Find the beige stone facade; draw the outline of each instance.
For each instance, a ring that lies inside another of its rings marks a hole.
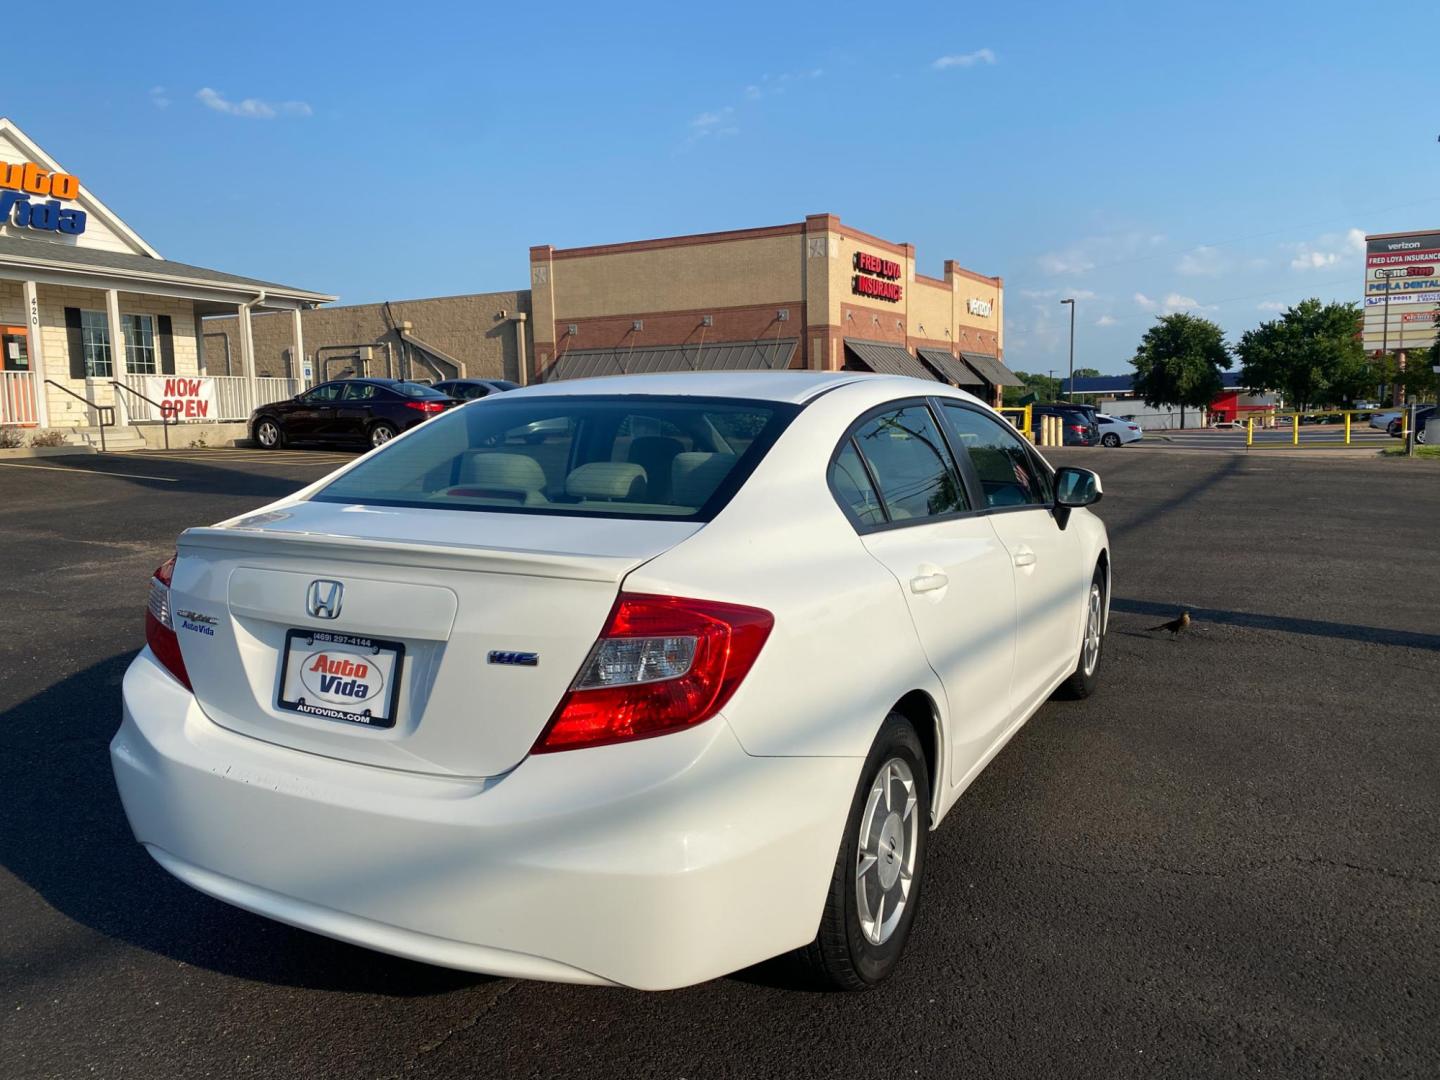
[[[621,354],[668,345],[702,350],[706,344],[797,340],[789,365],[829,371],[857,365],[846,339],[895,345],[915,356],[922,347],[959,357],[967,351],[1004,360],[1003,281],[944,260],[939,278],[919,273],[914,245],[889,241],[850,227],[832,214],[818,214],[793,224],[582,248],[533,247],[530,254],[534,367],[532,378],[544,379],[564,371],[558,364],[571,349],[581,356],[607,350]]]
[[[534,355],[529,336],[530,291],[520,290],[312,309],[302,314],[303,339],[315,382],[347,372],[377,376],[437,379],[455,375],[520,381],[520,357]],[[302,374],[292,363],[292,332],[287,315],[260,315],[252,318],[256,367],[263,376],[283,377]],[[203,321],[205,370],[217,375],[225,371],[226,357],[238,357],[239,327],[236,317],[215,317]]]

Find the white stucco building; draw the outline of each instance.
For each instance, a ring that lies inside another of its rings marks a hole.
[[[304,354],[300,312],[333,300],[333,296],[168,260],[131,229],[82,182],[8,120],[0,117],[0,426],[87,428],[103,420],[122,425],[158,421],[160,403],[180,419],[207,422],[244,419],[255,404],[291,396],[299,387]],[[289,312],[292,335],[289,378],[256,378],[249,321],[254,311]],[[221,314],[239,315],[239,347],[205,371],[202,317]]]

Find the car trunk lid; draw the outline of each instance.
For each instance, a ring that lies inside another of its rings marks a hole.
[[[625,574],[697,530],[695,523],[601,520],[446,510],[409,510],[304,502],[182,534],[171,596],[182,651],[200,707],[214,722],[233,731],[299,750],[376,766],[455,776],[492,776],[510,769],[526,755],[567,688],[602,628]],[[333,718],[359,712],[362,692],[371,723]]]

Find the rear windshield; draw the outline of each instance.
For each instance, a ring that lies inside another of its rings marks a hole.
[[[389,384],[389,388],[405,396],[413,398],[432,398],[445,397],[446,395],[432,387],[422,384],[403,381],[399,381]]]
[[[509,394],[482,399],[426,422],[410,435],[381,450],[313,496],[318,502],[529,513],[707,521],[723,507],[797,412],[796,406],[779,403],[690,397],[632,396],[525,396]]]

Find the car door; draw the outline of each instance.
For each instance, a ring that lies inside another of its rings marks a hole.
[[[338,440],[354,440],[366,438],[369,424],[375,413],[375,408],[382,396],[393,397],[375,383],[353,380],[345,385],[334,410],[334,416],[326,433],[326,437]]]
[[[1016,634],[1015,598],[1010,557],[985,515],[977,512],[930,406],[922,399],[887,405],[860,419],[836,451],[831,463],[831,486],[871,555],[888,568],[897,580],[929,664],[942,681],[948,701],[947,737],[952,785],[962,784],[1006,729],[1013,712],[1009,698]]]
[[[981,408],[957,401],[944,401],[939,408],[957,453],[964,453],[963,465],[984,500],[989,520],[1013,563],[1018,625],[1016,660],[1012,696],[1019,711],[1027,711],[1075,666],[1090,572],[1074,535],[1062,530],[1053,509],[1053,494],[1049,470],[1013,430]]]
[[[320,385],[296,397],[285,412],[283,422],[287,436],[302,439],[311,439],[322,437],[323,429],[333,416],[335,399],[339,396],[344,384],[335,382]]]

